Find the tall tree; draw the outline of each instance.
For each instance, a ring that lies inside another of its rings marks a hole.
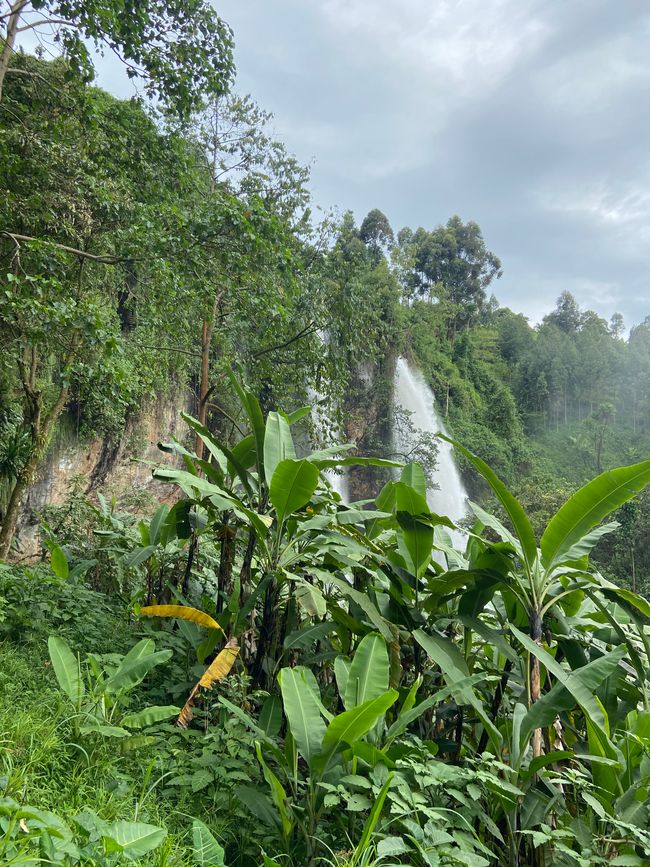
[[[94,72],[86,42],[90,42],[99,48],[107,48],[123,61],[129,77],[143,80],[147,92],[175,112],[185,116],[200,106],[204,98],[217,96],[228,89],[233,73],[232,32],[206,0],[147,0],[143,2],[108,0],[2,0],[0,15],[0,95],[21,35],[29,31],[45,31],[51,33],[74,69],[89,79]]]

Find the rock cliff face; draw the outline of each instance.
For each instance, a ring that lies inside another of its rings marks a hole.
[[[393,387],[395,360],[394,354],[390,353],[377,364],[367,363],[360,366],[353,380],[345,407],[347,420],[346,431],[348,440],[356,443],[358,454],[388,458],[392,457]],[[391,476],[390,470],[373,467],[352,467],[349,474],[349,496],[351,501],[374,498],[384,484]]]
[[[156,443],[176,437],[182,440],[187,434],[187,429],[180,417],[180,412],[188,409],[186,402],[178,396],[144,408],[140,414],[129,422],[120,440],[115,443],[99,438],[86,442],[66,440],[55,436],[46,461],[24,504],[16,538],[20,558],[29,558],[37,555],[40,549],[39,522],[44,506],[59,505],[65,502],[75,484],[80,484],[90,498],[98,492],[119,498],[138,492],[148,492],[154,501],[172,503],[176,497],[176,488],[157,482],[151,477],[154,466],[160,464],[174,464],[174,458],[158,449]]]

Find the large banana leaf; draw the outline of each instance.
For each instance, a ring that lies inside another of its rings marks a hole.
[[[548,524],[542,536],[540,543],[544,565],[548,568],[560,561],[562,557],[609,514],[641,492],[650,482],[650,460],[633,465],[610,470],[603,473],[577,491],[559,510]]]
[[[278,676],[285,714],[292,734],[295,740],[298,750],[311,769],[313,758],[319,753],[326,729],[319,706],[306,682],[304,672],[301,666],[293,668],[283,668]]]
[[[287,459],[282,461],[277,465],[270,483],[269,494],[270,499],[277,512],[279,522],[283,521],[285,517],[306,505],[310,500],[318,484],[319,472],[315,465],[306,460],[295,460]]]
[[[532,526],[524,510],[519,502],[508,490],[504,484],[485,462],[456,441],[442,434],[437,435],[450,443],[468,460],[488,483],[506,510],[521,545],[523,556],[529,572],[537,556],[537,544]]]
[[[60,687],[68,696],[76,707],[82,700],[85,691],[80,669],[78,657],[74,655],[65,640],[57,636],[49,636],[48,641],[48,649],[53,668]]]
[[[357,649],[349,669],[344,698],[344,707],[348,710],[387,692],[389,685],[389,659],[385,640],[380,635],[374,634],[364,636]]]
[[[286,418],[277,412],[269,412],[266,422],[264,445],[264,471],[267,484],[269,487],[276,468],[281,461],[288,459],[295,460],[296,454],[290,428]]]

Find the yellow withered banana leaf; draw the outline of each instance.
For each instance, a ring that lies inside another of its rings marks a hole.
[[[214,683],[228,675],[239,653],[239,648],[232,640],[218,655],[211,664],[200,679],[199,684],[201,687],[210,688]]]
[[[239,649],[236,639],[232,638],[221,651],[205,672],[199,681],[192,690],[177,720],[177,725],[182,728],[186,728],[191,720],[193,715],[192,707],[199,688],[211,688],[215,683],[228,675],[239,653]]]
[[[148,616],[165,617],[172,617],[187,620],[204,627],[218,630],[224,632],[219,623],[206,613],[192,607],[179,605],[153,605],[140,608],[140,614]]]

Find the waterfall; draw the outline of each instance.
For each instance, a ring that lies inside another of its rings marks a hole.
[[[437,415],[434,404],[434,394],[425,381],[420,371],[411,367],[405,358],[399,358],[396,365],[395,382],[395,403],[410,414],[411,421],[416,429],[426,433],[447,433],[444,423]],[[448,516],[455,524],[467,515],[467,495],[453,457],[453,447],[444,440],[438,440],[439,448],[437,465],[433,480],[437,487],[430,486],[427,491],[427,501],[432,511],[437,514]],[[395,445],[397,451],[406,453],[413,445],[400,440],[400,435],[397,431]],[[462,538],[461,534],[450,533],[455,542]]]

